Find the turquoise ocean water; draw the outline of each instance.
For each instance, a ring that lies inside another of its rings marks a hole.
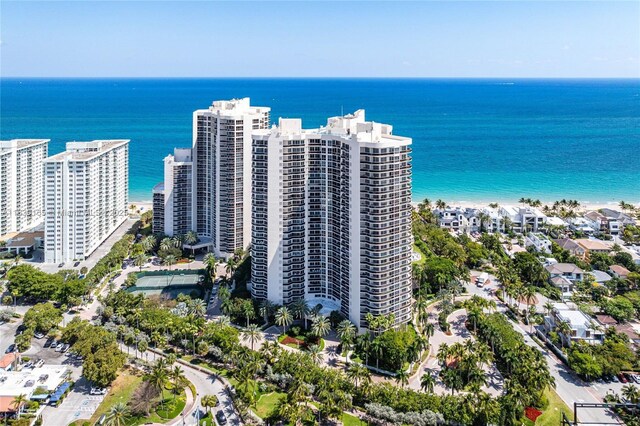
[[[117,138],[130,138],[130,199],[138,201],[151,199],[151,187],[162,179],[162,159],[176,147],[190,146],[192,141],[192,111],[208,107],[212,100],[250,96],[254,105],[271,106],[273,121],[280,117],[301,117],[306,128],[323,125],[327,117],[365,108],[368,119],[394,125],[394,133],[413,138],[414,200],[443,198],[448,201],[515,201],[524,196],[550,201],[561,198],[572,198],[585,202],[640,201],[640,80],[441,80],[419,79],[30,79],[0,79],[0,138],[51,138],[50,154],[63,151],[65,141]]]

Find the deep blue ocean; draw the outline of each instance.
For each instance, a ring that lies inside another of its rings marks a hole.
[[[301,117],[306,128],[323,125],[327,117],[365,108],[368,119],[393,125],[395,134],[413,137],[414,200],[442,198],[451,203],[457,201],[516,201],[522,196],[549,201],[562,198],[577,199],[584,202],[640,201],[640,80],[442,80],[420,79],[29,79],[0,79],[0,138],[51,138],[50,154],[63,151],[65,141],[119,138],[130,138],[130,198],[137,201],[150,199],[152,186],[162,179],[162,159],[176,147],[186,147],[192,144],[192,111],[209,107],[213,100],[249,96],[253,104],[272,107],[272,121],[280,117]]]

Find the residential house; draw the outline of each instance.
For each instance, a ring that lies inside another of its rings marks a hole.
[[[559,246],[563,249],[568,251],[572,255],[581,258],[585,257],[586,250],[572,239],[564,238],[562,239],[558,239],[552,240]]]
[[[629,276],[627,275],[631,272],[625,267],[620,265],[611,265],[609,268],[609,272],[611,272],[613,276],[617,278],[625,279]]]
[[[19,359],[19,353],[12,352],[6,354],[0,358],[0,371],[9,371],[13,370],[17,360]]]
[[[543,227],[546,221],[546,215],[536,208],[530,207],[501,206],[499,210],[500,215],[505,219],[507,219],[511,222],[511,226],[514,232],[525,233],[530,231],[537,232]]]
[[[593,278],[593,279],[597,284],[602,285],[611,280],[612,278],[610,275],[603,271],[598,270],[594,270],[589,273]]]
[[[599,210],[600,213],[605,216],[611,221],[617,221],[618,223],[619,232],[621,232],[626,226],[631,225],[635,225],[636,223],[635,219],[628,215],[624,213],[614,210],[608,208],[604,208]]]
[[[591,222],[591,227],[595,230],[607,234],[614,235],[618,235],[620,229],[618,220],[613,218],[609,218],[598,211],[590,211],[584,215],[584,219],[585,219]]]
[[[545,236],[541,233],[537,232],[538,233],[529,233],[525,239],[525,247],[533,246],[538,252],[551,254],[551,248],[552,244],[550,240]]]
[[[582,281],[584,277],[584,271],[573,263],[556,263],[545,266],[545,269],[550,273],[550,278],[557,277],[563,277],[570,281],[574,283],[577,281]]]
[[[576,239],[575,242],[582,247],[585,251],[585,258],[587,258],[593,253],[603,253],[607,254],[611,252],[612,247],[612,243],[605,242],[594,238],[590,238],[588,239]]]
[[[602,325],[597,322],[597,320],[592,318],[583,312],[564,303],[554,303],[550,315],[545,317],[544,326],[547,332],[556,331],[564,344],[568,346],[573,342],[581,340],[591,344],[601,344],[604,338],[604,333],[602,329]],[[566,334],[559,331],[559,326],[562,322],[568,324],[569,331]]]
[[[569,219],[569,226],[571,230],[575,231],[580,232],[587,235],[592,235],[596,230],[592,225],[591,221],[581,217],[577,217]]]
[[[470,230],[468,215],[466,210],[472,210],[470,209],[463,209],[459,207],[454,208],[448,208],[441,210],[435,210],[434,212],[438,217],[438,222],[440,227],[449,230],[459,232],[469,232]]]

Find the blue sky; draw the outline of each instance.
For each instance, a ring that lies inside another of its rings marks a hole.
[[[640,77],[640,2],[518,2],[454,2],[185,2],[115,1],[107,2],[11,1],[1,0],[0,5],[0,76],[159,77],[264,77],[279,76],[310,77]]]

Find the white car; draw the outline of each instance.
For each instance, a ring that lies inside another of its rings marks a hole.
[[[64,347],[64,344],[62,343],[58,343],[55,348],[56,353],[57,352],[61,352]]]
[[[91,388],[90,393],[92,395],[104,395],[107,393],[107,389],[105,388]]]

